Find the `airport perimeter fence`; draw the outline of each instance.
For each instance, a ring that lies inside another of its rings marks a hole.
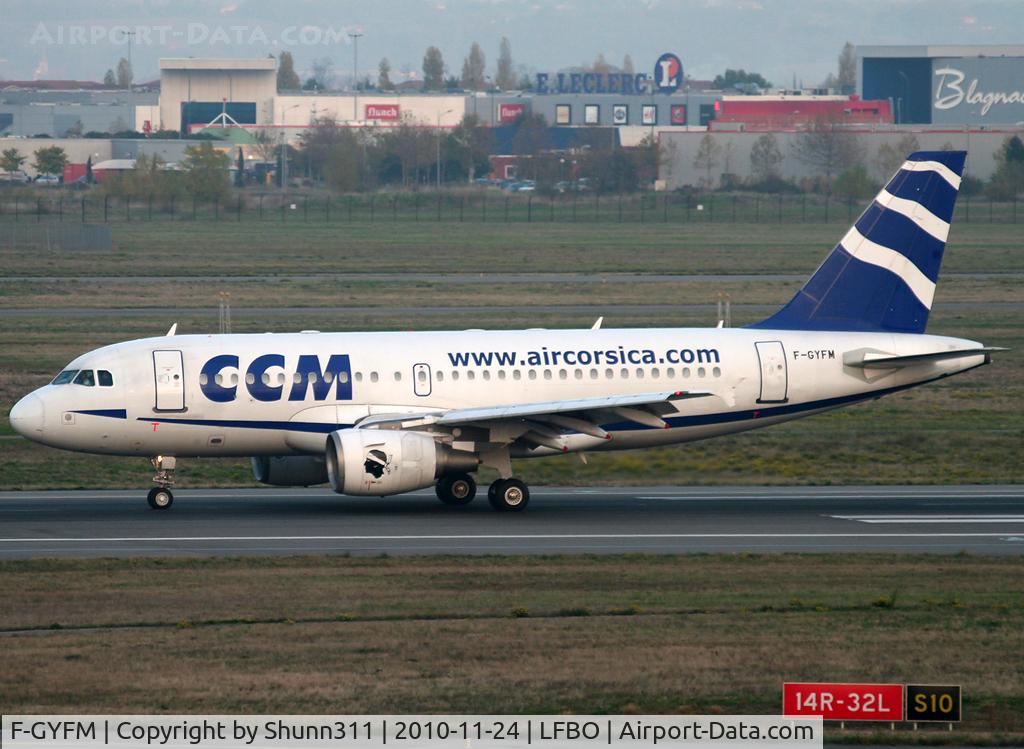
[[[684,194],[676,193],[650,193],[626,195],[603,195],[592,193],[510,195],[490,193],[436,192],[333,195],[324,193],[238,192],[223,200],[197,200],[192,198],[122,197],[94,194],[82,195],[54,190],[43,194],[8,189],[0,193],[0,223],[49,221],[100,224],[153,221],[169,221],[381,223],[418,222],[529,223],[710,224],[749,223],[757,224],[852,223],[869,204],[869,200],[798,194],[763,195],[731,193]],[[985,197],[959,196],[954,217],[957,222],[1017,224],[1018,218],[1017,200],[995,201]]]

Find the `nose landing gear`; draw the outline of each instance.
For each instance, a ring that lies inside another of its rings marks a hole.
[[[147,501],[150,507],[155,510],[165,510],[171,507],[174,498],[170,488],[174,483],[173,475],[176,465],[176,458],[171,456],[156,456],[150,460],[156,471],[153,481],[158,485],[148,492]]]

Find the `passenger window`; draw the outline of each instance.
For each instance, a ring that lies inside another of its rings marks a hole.
[[[374,371],[373,370],[370,374],[370,381],[374,383],[378,382],[379,378],[378,372]]]
[[[436,379],[439,383],[444,381],[444,375],[442,371],[438,371],[436,374]]]
[[[467,373],[467,377],[470,381],[475,380],[475,371],[470,369]]]
[[[620,375],[622,379],[628,379],[629,377],[629,370],[625,368],[621,368]]]
[[[453,371],[451,376],[453,381],[457,381],[458,380],[460,375],[458,371]]]
[[[669,367],[666,371],[666,376],[671,379],[675,378],[675,372],[674,368]]]
[[[75,378],[73,382],[76,384],[91,387],[95,385],[95,378],[92,370],[82,370]]]
[[[113,379],[112,375],[109,371],[103,370],[99,370],[97,374],[98,374],[98,382],[101,387],[113,387]]]
[[[50,384],[59,385],[70,383],[78,373],[78,370],[65,370],[58,374]]]
[[[485,381],[489,381],[490,379],[490,372],[489,370],[485,370],[482,372],[482,376]]]
[[[660,376],[660,372],[658,368],[653,368],[651,371],[651,377],[657,380]]]
[[[529,370],[528,373],[528,378],[531,380],[536,380],[537,378],[537,374],[536,370]]]

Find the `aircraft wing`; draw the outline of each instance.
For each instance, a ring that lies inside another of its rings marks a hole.
[[[611,420],[628,421],[653,428],[668,428],[662,416],[677,412],[671,404],[677,401],[716,396],[712,391],[676,391],[609,396],[455,409],[423,414],[386,414],[370,416],[357,424],[357,428],[439,429],[477,427],[490,430],[494,442],[511,442],[521,438],[530,443],[562,449],[561,436],[563,430],[569,430],[608,440],[610,436],[599,424]]]

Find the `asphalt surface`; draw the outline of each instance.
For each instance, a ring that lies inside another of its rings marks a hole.
[[[144,500],[145,488],[133,491],[0,492],[0,558],[172,555],[265,555],[311,553],[391,554],[773,552],[902,552],[1024,554],[1024,486],[930,487],[779,487],[533,488],[530,506],[524,513],[495,513],[481,494],[466,508],[446,508],[428,491],[391,498],[346,498],[322,489],[179,490],[170,511],[151,511]]]

